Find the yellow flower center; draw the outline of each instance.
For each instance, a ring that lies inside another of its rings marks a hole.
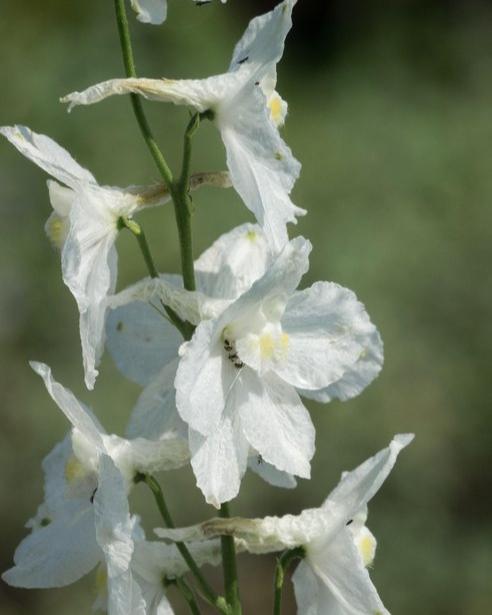
[[[68,483],[73,483],[79,480],[84,478],[88,473],[86,469],[73,454],[66,462],[64,474],[66,479]]]
[[[61,216],[55,212],[53,212],[48,219],[45,226],[46,233],[51,242],[55,248],[60,249],[63,247],[63,244],[66,237],[67,229],[67,219]]]

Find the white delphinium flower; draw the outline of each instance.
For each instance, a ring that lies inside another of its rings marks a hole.
[[[300,165],[279,135],[278,127],[284,123],[287,107],[276,91],[276,66],[283,53],[285,39],[292,25],[291,14],[297,0],[285,0],[269,13],[253,19],[236,47],[227,73],[199,80],[139,79],[116,79],[95,85],[80,93],[76,92],[64,97],[61,101],[70,103],[69,109],[77,105],[94,103],[114,94],[138,93],[149,99],[189,106],[201,113],[212,115],[221,134],[227,152],[227,162],[233,185],[265,231],[276,250],[281,249],[288,239],[285,225],[306,212],[293,204],[289,196],[300,171]]]
[[[103,349],[104,318],[106,309],[105,302],[107,295],[114,292],[117,274],[117,253],[114,245],[118,232],[118,219],[132,215],[136,210],[144,205],[145,201],[135,188],[123,189],[98,185],[92,174],[77,163],[68,152],[44,135],[37,134],[24,126],[0,127],[0,132],[23,154],[62,184],[52,181],[48,182],[51,203],[54,210],[46,224],[46,231],[53,244],[61,250],[63,280],[75,297],[80,313],[80,329],[86,385],[92,390],[97,374],[96,367]],[[161,203],[170,198],[165,194]],[[150,204],[157,204],[155,200]]]
[[[340,483],[330,494],[320,508],[305,510],[298,516],[268,517],[261,519],[213,519],[195,527],[179,530],[155,530],[159,536],[176,540],[197,540],[226,534],[235,536],[247,551],[254,553],[266,553],[301,547],[304,555],[293,576],[294,585],[299,614],[322,615],[329,613],[340,615],[389,615],[369,577],[367,569],[374,559],[376,544],[375,538],[365,526],[367,504],[377,492],[389,474],[395,463],[399,452],[413,440],[413,434],[401,434],[394,437],[389,446],[367,460],[354,470],[343,474]]]
[[[188,428],[176,410],[174,383],[178,362],[178,350],[183,341],[180,335],[160,313],[158,285],[169,300],[169,286],[173,284],[173,291],[182,298],[171,302],[175,308],[186,305],[191,293],[182,289],[182,282],[179,276],[163,276],[159,282],[153,282],[156,295],[153,302],[152,292],[147,296],[147,283],[140,283],[110,299],[110,304],[120,306],[110,311],[107,322],[107,345],[116,364],[124,375],[144,387],[132,414],[127,431],[127,437],[141,437],[157,440],[162,433],[173,432],[188,440]],[[193,296],[199,295],[200,299],[196,304],[196,313],[192,314],[185,307],[188,318],[198,324],[212,305],[222,311],[235,299],[251,287],[254,281],[264,274],[272,260],[264,234],[258,225],[244,224],[223,235],[196,260],[195,265],[197,289]],[[295,487],[295,480],[264,461],[256,451],[250,449],[248,466],[269,482],[280,487]],[[137,297],[150,299],[151,305],[143,300],[134,301]]]
[[[39,363],[32,363],[32,367],[43,379],[50,395],[72,424],[71,436],[56,446],[43,462],[45,477],[45,500],[34,518],[26,525],[33,530],[19,546],[14,557],[15,566],[4,574],[3,579],[11,585],[26,587],[57,587],[72,583],[91,570],[101,559],[101,549],[106,552],[105,541],[115,537],[99,528],[119,526],[124,510],[119,506],[112,505],[116,473],[121,477],[116,480],[125,487],[118,501],[125,501],[137,472],[151,472],[179,467],[188,461],[189,455],[186,443],[172,434],[162,434],[159,443],[140,438],[126,440],[114,435],[107,435],[93,414],[76,399],[72,393],[53,380],[49,367]],[[102,510],[106,507],[109,515],[99,513],[94,503],[102,487],[106,495],[99,494]],[[134,523],[128,519],[124,526],[127,543]],[[115,547],[111,547],[109,555],[115,552]]]
[[[200,323],[190,341],[182,347],[175,383],[177,408],[183,420],[188,423],[192,464],[199,486],[209,503],[218,506],[236,496],[245,470],[250,449],[256,450],[263,460],[283,472],[307,478],[310,474],[310,460],[314,452],[314,426],[297,392],[322,401],[332,397],[348,398],[359,393],[378,373],[382,364],[382,343],[363,306],[351,291],[332,283],[319,282],[304,291],[295,291],[308,266],[309,242],[300,237],[289,243],[258,280],[218,316]]]
[[[137,14],[137,19],[143,23],[149,23],[154,25],[158,25],[164,22],[167,17],[167,0],[131,0],[131,5]],[[211,0],[193,0],[198,3],[206,3],[211,2]],[[228,0],[220,0],[224,3]]]

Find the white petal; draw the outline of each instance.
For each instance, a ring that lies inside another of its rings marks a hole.
[[[235,47],[229,70],[254,66],[263,66],[277,63],[283,55],[285,38],[292,26],[292,11],[297,0],[286,0],[277,5],[272,11],[251,20],[245,32]]]
[[[130,517],[127,495],[127,487],[122,475],[108,455],[101,455],[99,463],[99,477],[98,488],[94,497],[94,505],[97,541],[105,554],[109,577],[116,576],[129,569],[133,552],[133,523]]]
[[[294,588],[297,607],[297,613],[304,615],[323,615],[328,612],[332,615],[340,615],[335,611],[328,610],[328,605],[324,603],[322,594],[323,587],[321,582],[314,573],[310,566],[305,561],[301,561],[296,568],[292,577]]]
[[[347,527],[342,529],[328,545],[317,547],[314,551],[308,547],[307,563],[311,566],[314,573],[321,582],[318,586],[317,595],[313,596],[318,609],[315,613],[333,613],[338,615],[371,614],[389,615],[371,581],[367,570],[364,566]]]
[[[103,428],[90,410],[77,400],[73,393],[64,387],[53,379],[51,370],[47,365],[36,362],[30,362],[32,369],[42,378],[49,393],[52,398],[68,419],[74,428],[80,432],[95,449],[99,450],[103,450],[103,441],[102,436],[105,432]]]
[[[337,524],[333,531],[340,529],[362,509],[376,493],[386,479],[394,465],[400,451],[413,440],[413,434],[400,434],[395,436],[388,447],[383,449],[360,465],[353,471],[345,473],[337,487],[331,492],[323,504],[322,508],[332,515]]]
[[[242,81],[235,75],[220,75],[201,80],[185,80],[130,78],[126,79],[112,79],[92,86],[81,92],[72,92],[61,99],[61,103],[69,103],[69,112],[74,106],[94,104],[114,95],[123,95],[131,93],[139,94],[150,100],[172,103],[191,107],[201,113],[215,107],[228,91],[232,89],[237,90]]]
[[[56,213],[63,217],[67,217],[70,213],[73,200],[75,196],[74,190],[64,186],[53,180],[48,180],[47,183],[51,205]]]
[[[273,374],[267,374],[261,379],[251,370],[244,370],[243,385],[249,394],[238,409],[241,417],[244,434],[251,446],[261,454],[263,459],[280,470],[306,478],[310,478],[310,461],[314,453],[315,431],[309,416],[294,388],[285,384]]]
[[[71,506],[66,507],[65,513],[46,526],[35,530],[21,542],[14,556],[15,566],[1,576],[5,582],[16,587],[39,588],[61,587],[75,582],[95,567],[101,556],[95,537],[93,508],[88,499],[82,508],[80,502],[73,502]]]
[[[127,435],[131,438],[143,437],[152,440],[157,440],[165,434],[172,434],[187,439],[187,428],[177,412],[175,397],[174,381],[179,360],[175,359],[161,370],[146,387],[140,396],[132,413],[127,429]]]
[[[248,463],[248,467],[269,484],[276,487],[288,489],[292,489],[297,486],[297,482],[293,475],[280,471],[272,465],[264,461],[260,454],[249,455]]]
[[[250,224],[244,224],[223,235],[209,248],[201,255],[195,263],[195,273],[199,290],[209,297],[228,299],[234,299],[249,289],[254,281],[263,276],[271,260],[270,248],[264,235],[259,226]]]
[[[117,271],[117,257],[114,244],[117,234],[116,222],[120,214],[130,213],[136,205],[135,199],[129,195],[124,195],[116,190],[102,189],[85,189],[76,195],[70,214],[70,229],[62,250],[62,271],[64,281],[76,299],[81,316],[80,329],[87,388],[93,388],[97,372],[96,367],[103,349],[104,341],[104,325],[107,296],[115,291]]]
[[[241,549],[253,553],[267,553],[290,549],[306,544],[324,534],[331,525],[325,512],[320,509],[306,509],[299,515],[286,515],[282,517],[266,517],[262,519],[246,519],[238,517],[226,518],[214,518],[197,525],[186,528],[174,529],[155,529],[156,534],[160,537],[175,541],[202,540],[223,535],[233,535]]]
[[[191,340],[184,346],[181,360],[177,371],[175,383],[176,391],[176,402],[179,414],[193,429],[205,435],[212,434],[217,426],[228,403],[233,405],[238,371],[226,357],[221,343],[216,338],[214,321],[205,321],[198,326]]]
[[[347,400],[358,395],[378,376],[383,364],[383,343],[378,331],[374,329],[373,333],[366,337],[365,343],[365,347],[358,359],[351,368],[348,369],[340,379],[327,387],[319,390],[311,390],[299,389],[300,394],[310,399],[325,403],[332,401],[334,399]]]
[[[192,455],[191,464],[199,487],[208,503],[217,508],[223,503],[236,497],[239,491],[241,479],[245,472],[247,465],[248,445],[242,433],[237,417],[224,416],[211,435],[205,437],[190,429],[189,440],[190,448]]]
[[[108,305],[114,309],[135,301],[144,301],[148,302],[160,311],[163,311],[163,304],[171,308],[181,319],[196,325],[204,319],[210,318],[223,312],[230,302],[220,299],[211,299],[198,291],[188,291],[183,288],[181,276],[163,274],[157,279],[145,278],[108,299]]]
[[[289,195],[300,172],[300,163],[294,158],[290,149],[281,138],[276,127],[270,118],[265,96],[259,87],[251,84],[248,91],[242,91],[236,100],[229,101],[219,120],[219,127],[226,150],[228,167],[233,185],[268,237],[275,251],[279,251],[288,241],[286,223],[296,221],[296,216],[305,215],[306,211],[297,207],[292,203]]]
[[[140,541],[135,543],[135,550],[132,565],[133,570],[148,583],[161,585],[163,576],[178,577],[188,572],[189,568],[175,545],[154,541]],[[221,562],[221,546],[219,540],[210,540],[197,542],[188,542],[187,546],[195,561],[200,567],[206,564],[217,565]]]
[[[264,313],[266,319],[279,319],[287,302],[287,298],[297,287],[302,277],[309,267],[309,255],[312,245],[302,237],[297,237],[288,243],[273,262],[264,275],[251,286],[250,290],[245,293],[224,312],[218,321],[217,328],[222,331],[223,327],[230,326],[234,327],[237,320],[239,329],[245,328],[245,333],[249,332],[248,328],[250,317],[254,319],[260,310]],[[247,323],[244,327],[238,322],[243,320]],[[236,340],[240,335],[241,331],[237,331]]]
[[[106,343],[110,353],[118,368],[126,377],[142,385],[147,385],[156,378],[165,366],[177,357],[179,347],[182,342],[182,337],[176,329],[157,309],[163,310],[162,306],[156,307],[142,301],[136,301],[110,311],[107,318],[106,327]]]
[[[104,435],[104,449],[116,465],[126,482],[128,489],[132,486],[136,473],[144,474],[179,468],[188,463],[190,458],[188,443],[182,436],[177,436],[172,433],[163,433],[157,441],[139,437],[130,440],[114,435]]]
[[[357,371],[363,363],[376,331],[363,306],[351,291],[334,283],[318,282],[309,288],[300,292],[296,292],[289,300],[281,322],[283,331],[288,335],[288,355],[286,360],[277,364],[274,368],[277,374],[292,385],[303,389],[318,390],[348,378],[357,379]],[[359,386],[363,388],[364,377],[368,370],[360,370],[363,372],[358,380]]]
[[[167,0],[131,0],[131,5],[137,14],[137,19],[143,23],[149,23],[154,25],[158,25],[164,22],[167,16]]]
[[[83,168],[72,158],[68,152],[47,136],[35,133],[25,126],[18,125],[11,127],[0,127],[0,133],[8,139],[22,154],[60,182],[72,188],[76,188],[81,182],[96,184],[96,180],[90,172]]]

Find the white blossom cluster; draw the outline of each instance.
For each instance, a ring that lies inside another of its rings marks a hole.
[[[95,605],[114,615],[166,615],[174,612],[166,596],[166,580],[182,577],[189,569],[173,541],[185,542],[197,565],[220,563],[220,535],[235,536],[237,549],[260,553],[299,549],[303,557],[293,577],[299,614],[372,615],[387,613],[366,571],[374,559],[376,540],[366,526],[367,505],[391,470],[400,451],[414,436],[396,435],[390,445],[343,477],[320,508],[305,510],[300,515],[259,519],[216,519],[182,530],[156,530],[162,540],[147,540],[137,516],[130,514],[128,495],[138,477],[191,464],[199,488],[207,502],[217,508],[236,497],[248,467],[275,487],[294,488],[298,477],[308,479],[315,448],[315,430],[302,397],[324,403],[356,397],[378,375],[383,363],[383,345],[378,331],[353,292],[333,282],[318,282],[299,291],[302,276],[308,271],[311,245],[303,236],[289,240],[286,225],[305,213],[289,197],[301,167],[278,132],[286,120],[287,104],[276,91],[276,66],[281,57],[296,0],[284,0],[272,12],[252,20],[235,49],[227,72],[201,80],[113,79],[68,95],[62,100],[72,106],[92,104],[115,94],[135,93],[153,100],[184,105],[212,119],[219,131],[226,150],[228,173],[208,174],[190,185],[233,186],[257,221],[241,225],[222,236],[195,261],[196,291],[186,290],[181,276],[170,273],[144,279],[116,294],[117,258],[115,243],[120,230],[146,207],[165,205],[172,195],[163,186],[104,187],[65,150],[48,137],[21,126],[0,128],[0,132],[23,154],[51,176],[47,186],[53,210],[46,223],[46,233],[61,255],[62,277],[78,304],[85,383],[93,389],[101,356],[107,347],[122,374],[143,387],[130,418],[125,438],[107,434],[93,413],[53,378],[50,368],[39,362],[30,363],[71,425],[70,434],[44,459],[45,499],[27,526],[32,532],[21,542],[14,556],[15,565],[2,576],[6,582],[17,587],[42,588],[68,586],[97,567],[98,598]],[[161,23],[166,17],[166,0],[131,0],[140,22]],[[162,311],[166,305],[193,333],[187,340]]]

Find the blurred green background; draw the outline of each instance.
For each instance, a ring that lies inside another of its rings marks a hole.
[[[306,285],[317,279],[333,280],[356,291],[385,340],[386,364],[381,376],[360,397],[346,403],[309,404],[318,433],[312,481],[303,481],[293,493],[275,490],[248,474],[232,512],[243,515],[280,514],[318,505],[341,475],[384,446],[395,432],[414,431],[417,436],[370,507],[369,525],[379,540],[378,554],[371,574],[389,610],[398,615],[483,615],[492,609],[491,443],[490,348],[492,340],[491,236],[492,164],[492,10],[484,2],[381,2],[300,0],[279,75],[278,89],[291,105],[284,136],[304,166],[293,200],[310,212],[291,233],[302,233],[315,244]],[[29,358],[45,361],[53,367],[56,377],[95,409],[109,430],[121,433],[140,389],[123,380],[105,356],[95,392],[89,394],[83,386],[75,303],[60,278],[59,258],[44,236],[43,224],[50,211],[44,175],[2,139],[0,143],[0,353],[1,375],[0,484],[1,570],[10,566],[14,549],[25,533],[23,526],[42,499],[41,460],[66,431],[68,425],[26,363]],[[154,182],[159,177],[139,134],[126,97],[67,114],[57,98],[66,93],[123,73],[111,2],[26,1],[2,0],[0,30],[0,124],[20,123],[53,137],[94,173],[101,183],[119,185]],[[200,77],[225,70],[233,47],[251,16],[273,7],[274,1],[234,0],[198,8],[186,0],[170,0],[169,21],[160,28],[141,25],[131,16],[138,70],[142,76]],[[51,591],[17,591],[0,582],[0,615],[89,613],[94,580],[91,575],[74,586]],[[221,233],[250,217],[234,192],[206,189],[195,195],[195,254],[202,251]],[[246,613],[270,613],[272,558],[241,557],[240,569]],[[161,477],[178,524],[189,524],[210,515],[187,469]],[[171,208],[150,211],[141,218],[161,271],[178,271],[177,240]],[[163,149],[173,167],[178,163],[187,110],[147,103],[146,110]],[[215,128],[204,124],[195,140],[194,170],[223,169],[224,154]],[[124,233],[118,241],[121,288],[146,273],[135,244]],[[133,509],[142,513],[149,531],[160,521],[142,485],[132,495]],[[292,601],[286,601],[285,613],[295,613]]]

